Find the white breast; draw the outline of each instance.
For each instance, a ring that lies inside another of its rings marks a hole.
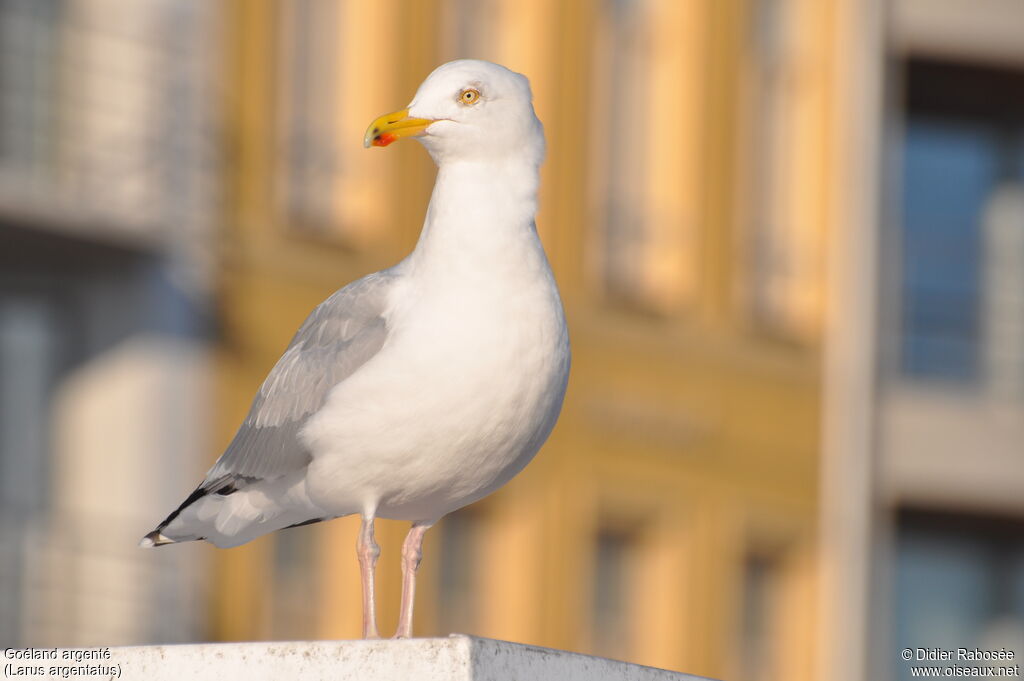
[[[569,368],[568,339],[560,300],[542,253],[529,266],[544,269],[529,275],[470,277],[464,272],[425,281],[410,277],[389,324],[393,331],[380,355],[333,391],[324,408],[310,422],[302,434],[314,455],[309,478],[309,493],[318,505],[339,514],[376,509],[378,516],[412,520],[433,519],[482,497],[502,485],[526,465],[549,434],[560,410]]]

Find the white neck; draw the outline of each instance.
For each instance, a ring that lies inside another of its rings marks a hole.
[[[416,268],[453,267],[491,268],[505,263],[513,264],[519,252],[540,249],[534,225],[539,180],[538,165],[506,159],[501,161],[470,161],[446,162],[440,166],[421,235],[411,258]]]

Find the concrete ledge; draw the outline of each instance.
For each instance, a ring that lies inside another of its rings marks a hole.
[[[150,681],[209,680],[283,681],[289,679],[308,681],[372,680],[377,681],[625,681],[697,681],[700,677],[563,651],[453,634],[450,638],[360,641],[239,643],[124,647],[91,650],[109,651],[104,659],[86,659],[79,662],[56,659],[11,659],[9,650],[5,664],[21,667],[27,665],[118,666],[119,673],[103,673],[101,677],[81,671],[72,673],[77,678],[115,678]],[[47,678],[48,674],[26,676],[22,678]]]

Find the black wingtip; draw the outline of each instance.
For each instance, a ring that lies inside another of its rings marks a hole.
[[[140,548],[151,548],[168,544],[176,543],[176,541],[167,537],[160,533],[159,529],[149,533],[143,537],[139,544]]]
[[[189,506],[199,500],[211,494],[222,496],[227,496],[234,493],[257,478],[241,475],[222,475],[211,481],[205,482],[198,487],[172,512],[151,532],[140,541],[140,547],[149,548],[184,541],[205,539],[204,537],[172,539],[162,534],[163,530],[171,523]]]
[[[209,491],[200,486],[189,495],[181,505],[170,514],[151,532],[144,537],[140,542],[140,547],[149,548],[177,542],[167,537],[162,534],[162,530],[168,526],[184,509],[199,499],[209,494]]]

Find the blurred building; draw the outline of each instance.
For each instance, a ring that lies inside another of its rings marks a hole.
[[[844,212],[862,218],[859,229],[838,230],[832,245],[823,432],[821,676],[836,679],[913,678],[911,667],[898,653],[907,647],[1005,649],[1024,655],[1024,408],[1020,390],[1024,382],[1024,208],[1022,182],[1024,52],[1019,37],[1024,26],[1024,5],[1004,1],[901,0],[890,3],[865,3],[849,25],[860,27],[861,66],[846,101],[860,134],[849,142],[854,175]]]
[[[219,18],[204,2],[148,2],[3,0],[0,4],[0,639],[7,645],[105,645],[200,638],[207,629],[202,551],[157,556],[136,550],[137,538],[172,505],[205,463],[203,410],[209,366],[205,311],[208,307],[210,253],[216,214],[213,80],[220,58],[211,41]]]
[[[901,647],[1007,646],[1024,649],[1024,143],[1024,14],[1018,0],[429,0],[386,4],[336,0],[153,0],[0,0],[0,640],[46,645],[359,636],[360,601],[353,518],[277,533],[226,552],[195,544],[142,553],[134,543],[188,491],[233,435],[259,385],[309,310],[342,284],[399,261],[416,242],[435,172],[427,155],[413,142],[367,152],[360,141],[370,119],[406,104],[433,66],[460,56],[493,59],[529,76],[548,139],[538,226],[565,300],[573,343],[574,367],[561,423],[534,462],[502,491],[445,519],[428,533],[418,595],[417,634],[464,632],[594,653],[738,681],[907,678]],[[379,521],[379,594],[384,631],[397,619],[402,523]]]
[[[1024,6],[1017,2],[903,1],[895,5],[892,17],[893,81],[900,86],[892,104],[899,133],[888,162],[892,211],[883,222],[880,270],[889,294],[880,301],[877,501],[882,511],[877,527],[891,571],[878,589],[883,595],[875,618],[892,622],[885,635],[891,644],[887,665],[875,673],[910,679],[910,671],[894,652],[912,646],[1011,648],[1024,655],[1024,41]]]

